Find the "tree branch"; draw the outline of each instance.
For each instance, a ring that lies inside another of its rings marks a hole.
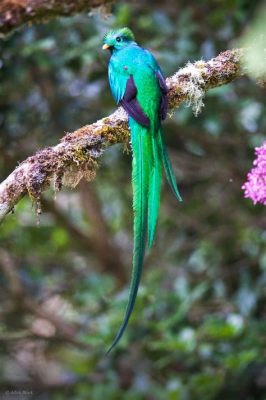
[[[124,142],[129,139],[129,132],[127,122],[127,115],[120,107],[116,112],[90,125],[86,125],[75,131],[64,136],[56,146],[45,148],[21,163],[0,185],[0,222],[4,219],[5,215],[12,210],[18,201],[27,193],[36,203],[37,213],[41,212],[40,202],[41,192],[54,180],[55,190],[60,190],[63,185],[75,187],[83,176],[88,180],[94,179],[98,163],[98,159],[109,145]],[[243,74],[240,66],[244,51],[240,49],[226,51],[207,62],[199,61],[193,64],[189,63],[172,76],[167,79],[169,105],[172,110],[185,101],[191,106],[196,116],[200,111],[203,105],[203,99],[205,92],[209,89],[229,83]]]
[[[89,11],[94,8],[105,7],[109,6],[114,0],[2,0],[0,6],[0,37],[10,32],[14,29],[26,23],[41,22],[47,21],[47,19],[58,16],[68,16],[85,11]]]

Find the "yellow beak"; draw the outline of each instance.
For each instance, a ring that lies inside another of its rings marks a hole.
[[[102,47],[103,50],[107,50],[110,46],[106,44],[105,43]]]

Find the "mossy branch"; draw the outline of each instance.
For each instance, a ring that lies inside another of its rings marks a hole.
[[[53,181],[56,190],[60,190],[63,185],[74,186],[84,177],[88,180],[92,180],[95,176],[99,158],[107,147],[113,144],[129,141],[129,132],[127,122],[127,114],[120,108],[109,116],[89,125],[84,126],[72,133],[69,133],[61,139],[60,143],[53,147],[47,147],[28,158],[17,167],[0,185],[0,222],[4,219],[5,215],[10,212],[22,197],[28,193],[37,205],[37,213],[41,212],[40,201],[42,191]],[[240,49],[226,51],[207,62],[201,61],[189,64],[167,79],[168,93],[170,109],[175,109],[185,100],[191,107],[197,115],[203,105],[203,98],[206,91],[211,88],[217,87],[230,82],[242,75],[241,62],[244,51]]]
[[[26,23],[44,22],[51,18],[59,16],[69,16],[78,13],[92,10],[100,7],[104,9],[111,4],[115,0],[1,0],[0,5],[0,36],[2,36],[21,26]]]

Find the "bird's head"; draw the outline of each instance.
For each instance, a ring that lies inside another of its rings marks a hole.
[[[125,47],[134,42],[135,38],[133,32],[128,28],[126,27],[115,30],[111,30],[104,36],[103,40],[103,44],[102,48],[105,50],[108,49],[112,52],[115,50],[119,50]]]

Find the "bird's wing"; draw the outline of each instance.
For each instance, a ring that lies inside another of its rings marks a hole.
[[[110,61],[108,71],[110,87],[115,101],[125,109],[129,115],[131,117],[140,124],[149,128],[150,120],[141,107],[136,97],[137,95],[137,88],[134,81],[133,75],[127,72],[127,67],[125,66],[116,69]]]
[[[136,97],[137,95],[137,89],[134,80],[133,76],[131,75],[127,80],[125,93],[123,97],[120,102],[120,103],[127,112],[129,115],[131,117],[141,125],[148,127],[150,126],[150,121],[148,117],[144,112],[141,107]]]

